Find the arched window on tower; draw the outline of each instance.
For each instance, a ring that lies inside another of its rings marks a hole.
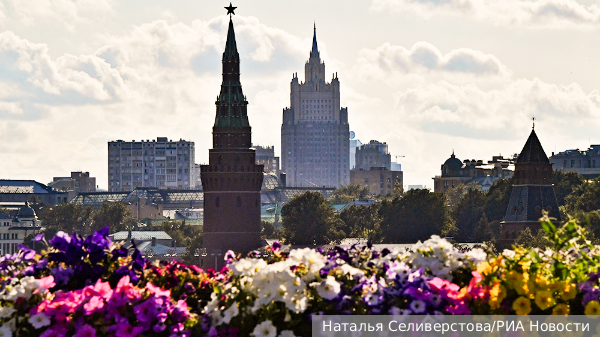
[[[242,206],[242,200],[240,196],[238,196],[237,199],[237,206],[240,207]]]
[[[218,197],[216,197],[215,202],[216,207],[219,207],[220,205],[220,198]]]

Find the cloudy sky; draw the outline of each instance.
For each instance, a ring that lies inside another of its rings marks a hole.
[[[432,177],[440,174],[440,166],[454,150],[458,158],[488,160],[494,155],[511,155],[520,151],[531,129],[531,116],[536,115],[536,131],[547,153],[600,144],[600,3],[590,0],[380,0],[362,1],[336,0],[322,1],[238,0],[234,21],[241,60],[242,86],[250,104],[248,109],[255,144],[273,145],[279,154],[282,109],[289,106],[290,81],[295,71],[303,81],[304,62],[308,59],[315,21],[319,46],[328,76],[337,71],[341,84],[341,105],[348,107],[350,127],[363,143],[373,139],[388,143],[390,151],[403,166],[405,184],[433,185]],[[44,183],[75,170],[89,171],[101,188],[107,188],[107,142],[115,139],[136,140],[166,137],[196,142],[196,163],[207,163],[221,72],[220,60],[225,41],[228,16],[223,8],[230,2],[209,0],[0,0],[0,179],[34,179]]]

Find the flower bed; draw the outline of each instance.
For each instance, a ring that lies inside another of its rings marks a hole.
[[[547,218],[542,224],[554,248],[545,250],[516,248],[497,255],[478,249],[462,252],[437,236],[414,246],[412,251],[375,251],[369,246],[340,248],[325,253],[306,248],[283,253],[278,242],[268,249],[268,257],[264,258],[257,252],[243,259],[230,252],[226,254],[227,266],[219,272],[176,263],[148,264],[134,245],[130,250],[113,244],[108,237],[108,228],[85,238],[60,232],[46,243],[41,234],[35,239],[47,244],[47,249],[41,254],[22,246],[19,253],[0,258],[0,336],[147,336],[310,336],[310,315],[337,314],[454,314],[599,314],[600,310],[598,285],[600,252],[586,241],[580,227],[571,221],[558,230]]]

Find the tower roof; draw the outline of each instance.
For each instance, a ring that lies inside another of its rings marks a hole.
[[[225,50],[223,54],[223,59],[228,58],[235,58],[239,59],[239,54],[237,50],[234,28],[231,18],[230,18],[227,36],[227,38]]]
[[[516,163],[550,163],[535,132],[533,129],[524,147],[518,157]]]
[[[312,47],[310,55],[310,58],[318,58],[320,57],[319,54],[316,36],[316,22],[314,25],[314,31]]]

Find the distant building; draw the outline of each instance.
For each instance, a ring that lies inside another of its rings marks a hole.
[[[434,192],[438,192],[442,193],[461,184],[466,184],[471,182],[475,182],[480,186],[481,190],[488,190],[495,181],[502,178],[508,178],[512,177],[514,170],[514,159],[508,158],[504,158],[501,156],[493,156],[491,161],[485,163],[481,160],[465,160],[462,162],[452,153],[451,157],[441,166],[441,176],[434,177]]]
[[[557,154],[552,153],[552,155],[549,159],[552,165],[553,170],[558,170],[564,172],[568,172],[570,171],[580,173],[585,179],[592,179],[600,176],[600,145],[592,145],[585,151],[581,151],[578,149],[562,151]]]
[[[0,211],[0,255],[13,254],[18,251],[18,245],[23,244],[25,238],[29,235],[38,233],[40,230],[40,223],[34,211],[26,201],[25,205],[20,208],[14,218],[7,214]]]
[[[369,170],[354,170],[350,171],[351,183],[367,186],[369,187],[372,194],[383,195],[390,194],[398,183],[401,188],[403,185],[403,173],[400,171],[391,171],[383,167],[373,167]]]
[[[89,172],[75,171],[77,172],[71,172],[71,177],[54,177],[53,182],[48,185],[56,190],[65,191],[74,191],[78,194],[84,192],[82,193],[95,192],[96,190],[96,177],[90,177]]]
[[[194,142],[181,140],[172,142],[165,137],[159,137],[155,140],[125,142],[121,140],[108,142],[108,159],[109,191],[113,192],[124,191],[131,191],[139,187],[149,187],[179,189],[194,189],[196,184],[193,174],[194,170],[195,152]]]
[[[177,246],[178,243],[164,231],[122,231],[108,235],[113,241],[122,242],[128,247],[131,243],[132,238],[136,244],[137,249],[141,252],[144,257],[150,261],[159,260],[167,261],[180,260],[181,256],[186,255],[186,247]]]
[[[256,153],[256,164],[263,165],[264,169],[264,173],[273,173],[279,176],[280,174],[279,157],[276,157],[274,151],[274,146],[261,146],[258,145],[254,146]]]
[[[545,210],[549,216],[560,220],[560,214],[553,187],[552,165],[548,159],[534,130],[533,129],[523,149],[516,160],[513,185],[508,205],[502,227],[502,245],[507,248],[525,228],[530,228],[534,236],[541,227],[539,221]]]
[[[362,145],[361,141],[357,139],[355,139],[355,134],[352,130],[350,133],[350,139],[349,143],[350,147],[349,155],[350,161],[350,170],[354,169],[356,164],[355,161],[356,149]]]
[[[138,199],[131,201],[133,202],[128,203],[128,207],[131,211],[134,217],[139,220],[146,219],[153,219],[151,220],[160,219],[166,219],[163,215],[163,206],[161,203],[157,203],[149,202],[147,198],[136,198]]]
[[[61,202],[68,202],[74,195],[70,196],[68,192],[58,191],[44,184],[31,180],[0,180],[0,202],[23,202],[28,201],[32,196],[38,199],[43,203],[47,205],[54,205]]]
[[[321,60],[317,45],[315,28],[312,48],[309,59],[305,66],[305,83],[300,83],[295,73],[291,83],[291,98],[290,107],[284,109],[281,133],[282,155],[282,169],[286,174],[286,186],[295,187],[337,187],[348,184],[350,180],[349,166],[350,162],[350,155],[348,113],[347,108],[340,108],[340,83],[335,73],[330,83],[325,82],[325,65]]]
[[[371,140],[368,144],[364,144],[356,149],[355,160],[355,170],[369,170],[373,167],[383,167],[387,169],[387,170],[391,170],[391,156],[388,151],[388,145],[375,140]]]
[[[202,188],[201,175],[200,176],[201,168],[200,170],[201,165],[199,164],[194,164],[192,177],[193,181],[194,189],[199,190],[203,189]]]

